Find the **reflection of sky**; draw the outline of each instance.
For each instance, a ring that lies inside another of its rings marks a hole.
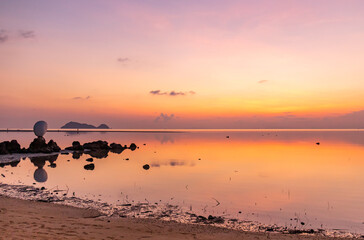
[[[71,137],[65,136],[61,133],[47,133],[46,139],[54,138],[62,147],[71,145],[74,139],[82,143],[99,139],[128,145],[133,141],[140,147],[134,151],[126,150],[119,154],[109,152],[108,157],[100,159],[94,158],[95,169],[91,172],[84,169],[90,155],[84,154],[78,159],[73,159],[71,154],[58,156],[55,169],[48,164],[41,164],[49,177],[46,182],[38,181],[35,186],[50,188],[57,186],[62,189],[69,187],[70,192],[75,192],[76,196],[100,199],[111,202],[126,201],[126,194],[129,200],[142,201],[146,198],[150,201],[163,201],[192,207],[197,213],[218,215],[225,213],[234,218],[241,218],[272,223],[290,224],[290,218],[297,216],[306,222],[308,227],[331,226],[337,228],[361,229],[364,193],[362,189],[364,164],[362,160],[364,153],[363,132],[265,132],[227,132],[187,133],[169,134],[176,140],[172,143],[162,144],[159,139],[168,134],[140,133],[108,133],[101,135],[96,133],[84,134]],[[17,167],[5,166],[0,170],[6,177],[1,179],[7,183],[33,185],[33,172],[40,168],[27,159],[19,162]],[[8,140],[13,138],[20,139],[23,144],[32,140],[33,136],[19,133],[10,133],[0,135]],[[148,164],[152,167],[148,170],[142,169],[144,164]],[[214,199],[222,204],[217,207]]]

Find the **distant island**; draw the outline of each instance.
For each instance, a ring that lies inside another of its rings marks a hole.
[[[80,123],[71,121],[71,122],[66,123],[65,125],[60,128],[63,129],[110,129],[110,127],[105,124],[102,124],[97,127],[96,126],[84,123]]]

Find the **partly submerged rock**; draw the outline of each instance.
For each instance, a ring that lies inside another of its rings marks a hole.
[[[132,151],[134,151],[137,147],[135,143],[131,143],[129,149]]]
[[[0,143],[0,154],[4,154],[19,153],[21,152],[21,148],[19,143],[15,140],[11,140],[13,141],[5,141]]]
[[[92,162],[91,164],[88,164],[84,166],[84,169],[87,170],[94,170],[95,166]]]
[[[88,149],[92,150],[99,149],[105,149],[109,150],[111,148],[108,146],[108,142],[99,140],[100,141],[96,141],[83,144],[84,149]]]
[[[47,153],[58,152],[61,150],[57,143],[52,140],[48,141],[48,145],[43,137],[37,137],[39,138],[35,138],[28,148],[28,152],[31,153]]]
[[[147,170],[151,169],[150,168],[149,164],[145,164],[144,166],[143,164],[143,169]]]

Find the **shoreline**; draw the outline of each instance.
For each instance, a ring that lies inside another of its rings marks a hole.
[[[215,226],[200,224],[179,223],[174,221],[166,221],[158,219],[132,218],[131,217],[123,218],[112,216],[106,216],[96,210],[92,209],[79,208],[57,204],[11,198],[0,194],[0,230],[4,239],[14,238],[37,239],[88,239],[92,238],[99,239],[141,239],[145,238],[152,239],[244,239],[248,240],[257,239],[308,239],[324,240],[335,239],[352,239],[346,238],[329,237],[320,235],[288,234],[269,232],[251,232],[229,229]]]
[[[192,234],[190,237],[194,236],[198,233],[201,237],[200,239],[220,239],[224,238],[229,239],[267,239],[269,235],[271,239],[348,239],[361,238],[363,235],[331,230],[288,229],[274,225],[264,225],[259,223],[248,221],[240,221],[236,219],[230,219],[217,216],[209,218],[195,215],[189,212],[185,212],[178,206],[167,204],[140,203],[111,205],[105,202],[99,202],[87,199],[78,198],[73,196],[69,197],[68,191],[56,189],[55,190],[23,185],[10,185],[0,183],[0,215],[4,209],[8,209],[8,204],[15,205],[20,205],[24,208],[35,209],[40,209],[40,206],[46,206],[45,214],[52,214],[57,215],[57,211],[63,212],[71,209],[75,209],[83,214],[77,217],[82,220],[84,215],[89,216],[91,214],[95,221],[102,221],[105,229],[111,219],[117,225],[121,223],[130,227],[136,227],[140,224],[145,225],[153,234],[147,238],[164,239],[154,233],[156,230],[159,234],[166,235],[166,239],[173,237],[170,234],[182,234],[181,238],[185,239],[188,234]],[[68,219],[63,219],[61,225],[67,226],[71,224]],[[36,219],[25,212],[21,218],[29,218]],[[173,225],[173,231],[165,229],[164,225]],[[6,228],[1,231],[11,231],[11,224]],[[113,234],[119,230],[116,226],[111,231]],[[210,237],[211,231],[218,235]],[[39,223],[46,220],[38,217]],[[184,234],[179,231],[182,229],[188,233]],[[12,211],[17,212],[16,206]],[[4,218],[10,221],[15,222],[8,218]],[[198,232],[193,234],[193,229]],[[135,236],[129,235],[128,239]],[[76,238],[82,238],[79,234]],[[140,231],[145,234],[149,232]],[[62,232],[57,232],[57,234],[62,234]]]

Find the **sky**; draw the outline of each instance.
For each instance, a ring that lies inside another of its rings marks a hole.
[[[0,128],[30,128],[38,120],[46,120],[50,128],[58,128],[71,120],[97,125],[104,123],[113,128],[364,128],[364,0],[193,0],[177,1],[155,0],[80,0],[76,1],[36,0],[0,0]]]

